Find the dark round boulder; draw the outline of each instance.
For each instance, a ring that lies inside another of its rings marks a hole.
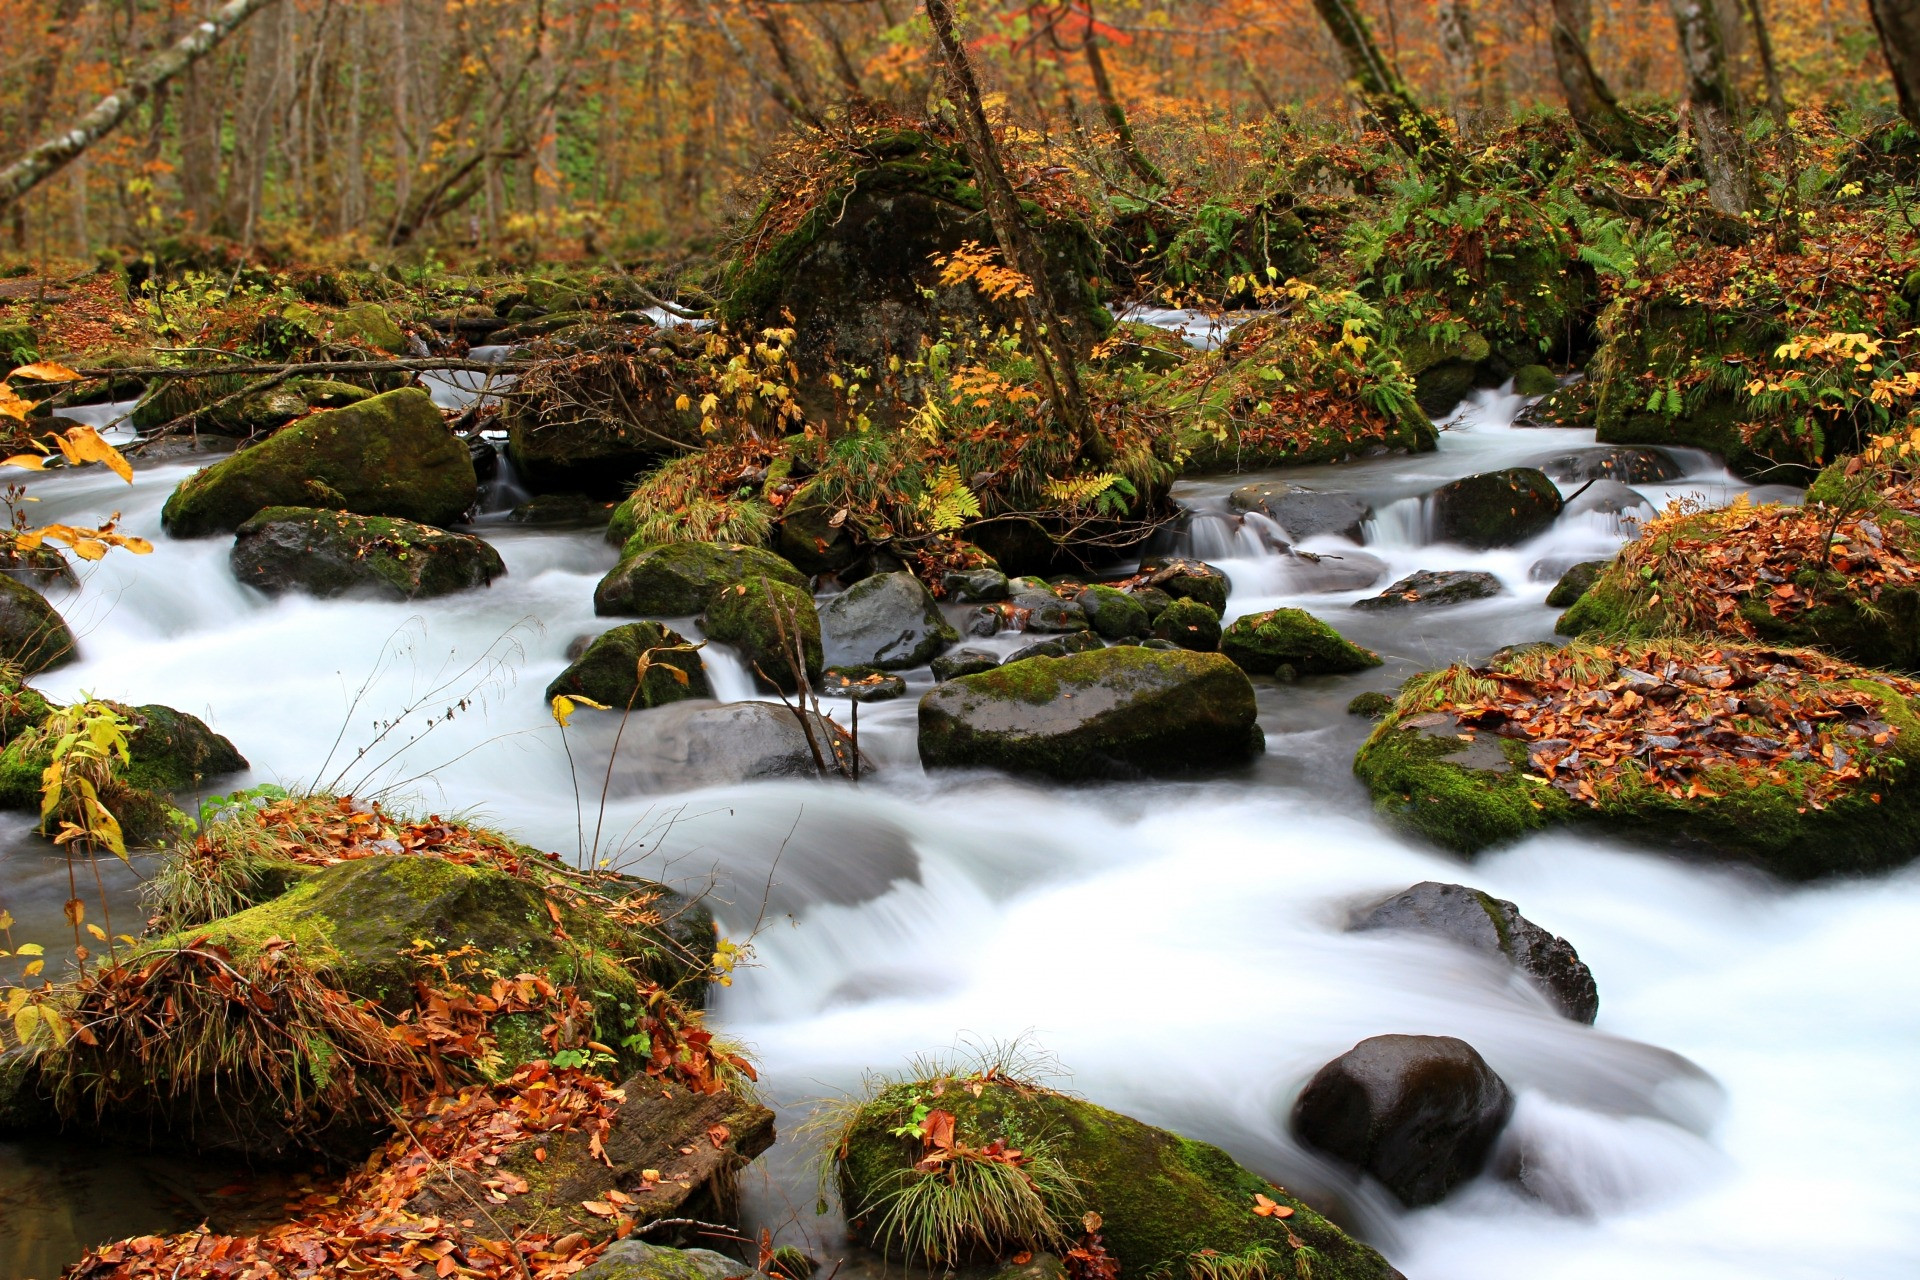
[[[713,696],[698,652],[677,632],[657,622],[645,621],[616,626],[595,639],[544,691],[548,701],[557,696],[583,696],[615,709],[648,708],[684,699]],[[643,658],[648,662],[644,677],[639,673]]]
[[[1104,644],[1096,634],[1090,631],[1066,633],[1022,647],[1006,657],[1001,665],[1035,657],[1064,657],[1074,653],[1087,652],[1103,648]]]
[[[761,683],[789,693],[797,690],[802,675],[793,668],[796,645],[808,680],[818,676],[823,666],[820,621],[811,596],[790,584],[763,577],[752,577],[717,591],[701,620],[708,637],[735,647]]]
[[[1593,976],[1570,943],[1527,920],[1513,903],[1463,885],[1424,881],[1355,915],[1352,930],[1404,929],[1437,933],[1481,953],[1501,958],[1528,975],[1567,1017],[1590,1025],[1597,1015],[1598,995]]]
[[[1094,631],[1105,639],[1114,640],[1145,635],[1149,627],[1148,610],[1143,603],[1128,593],[1106,585],[1095,584],[1086,587],[1074,598],[1084,611]]]
[[[1430,571],[1422,570],[1396,581],[1379,595],[1354,602],[1353,607],[1366,610],[1378,610],[1420,605],[1431,606],[1451,605],[1500,595],[1502,590],[1499,580],[1490,573],[1478,571]]]
[[[990,670],[1000,665],[1000,657],[988,651],[970,648],[954,650],[933,659],[931,665],[933,675],[937,681],[945,681]]]
[[[958,640],[958,632],[946,622],[929,592],[911,572],[877,574],[863,579],[819,606],[819,619],[825,664],[832,667],[873,667],[887,670],[904,669],[922,665]]]
[[[498,553],[483,540],[398,518],[355,515],[340,511],[268,506],[240,525],[229,559],[238,581],[273,594],[294,590],[325,598],[360,590],[388,598],[415,599],[436,597],[487,585],[507,571]]]
[[[76,640],[64,618],[41,594],[10,575],[0,574],[0,659],[17,665],[23,673],[29,675],[71,662],[76,654]]]
[[[1292,1128],[1301,1141],[1373,1176],[1407,1206],[1435,1204],[1481,1169],[1515,1105],[1511,1091],[1472,1046],[1454,1036],[1384,1035],[1371,1037],[1322,1067],[1308,1083],[1293,1107]]]
[[[1468,476],[1440,488],[1431,497],[1435,537],[1442,541],[1482,549],[1516,545],[1549,528],[1563,506],[1558,489],[1544,473],[1532,468],[1510,468],[1504,470]]]
[[[1152,638],[1167,640],[1185,649],[1200,652],[1212,652],[1219,649],[1222,632],[1219,612],[1197,600],[1182,598],[1174,601],[1157,616],[1151,631]]]
[[[1006,599],[1009,593],[1008,577],[996,568],[984,567],[975,569],[950,571],[943,575],[941,585],[948,598],[959,603],[993,602]]]
[[[903,696],[909,689],[904,678],[881,668],[870,666],[831,667],[822,672],[818,684],[818,691],[823,696],[848,698],[856,702],[874,702],[890,700]]]
[[[1016,589],[1009,598],[1001,615],[1005,629],[1044,633],[1063,633],[1088,630],[1090,626],[1085,609],[1078,601],[1062,598],[1046,585],[1020,587],[1017,583]]]
[[[1601,446],[1549,457],[1538,464],[1538,469],[1556,482],[1577,484],[1592,480],[1611,480],[1626,484],[1661,483],[1679,479],[1684,473],[1683,468],[1668,452],[1654,448],[1619,446]]]

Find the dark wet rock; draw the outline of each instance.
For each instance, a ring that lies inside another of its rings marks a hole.
[[[272,594],[295,590],[324,598],[362,590],[385,598],[416,599],[436,597],[487,585],[507,571],[497,551],[481,539],[395,518],[359,516],[336,511],[270,506],[240,525],[229,559],[238,581]]]
[[[1436,418],[1447,414],[1472,391],[1479,379],[1480,366],[1492,353],[1484,336],[1467,329],[1451,340],[1441,341],[1419,337],[1407,337],[1400,342],[1399,358],[1406,374],[1414,380],[1417,400],[1422,410]]]
[[[1392,695],[1378,691],[1369,691],[1356,695],[1346,706],[1347,714],[1375,720],[1379,719],[1392,709],[1394,702]]]
[[[1074,653],[1087,652],[1103,648],[1103,642],[1091,631],[1065,633],[1055,638],[1024,646],[1008,655],[1000,665],[1034,657],[1064,657]]]
[[[1589,428],[1595,426],[1596,406],[1591,382],[1581,380],[1564,385],[1527,405],[1515,417],[1514,426],[1530,428]]]
[[[848,667],[828,667],[820,676],[817,686],[820,696],[843,697],[859,702],[874,702],[891,700],[905,695],[909,686],[904,678],[883,669],[871,666]]]
[[[1593,976],[1572,945],[1527,920],[1513,903],[1463,885],[1424,881],[1355,915],[1350,927],[1355,930],[1400,929],[1437,933],[1478,952],[1503,959],[1530,977],[1568,1018],[1591,1025],[1597,1015],[1598,995]]]
[[[1261,482],[1243,486],[1233,491],[1229,499],[1231,505],[1242,511],[1260,511],[1276,522],[1296,541],[1324,535],[1343,537],[1357,543],[1362,542],[1362,524],[1372,512],[1368,504],[1349,494],[1316,492],[1285,482]]]
[[[559,695],[582,696],[616,709],[653,707],[688,698],[711,698],[711,689],[698,653],[681,634],[657,622],[645,621],[619,625],[595,638],[547,688],[544,696],[550,701]],[[638,673],[643,656],[650,664],[643,679]]]
[[[538,527],[589,528],[606,526],[611,519],[614,504],[592,498],[583,494],[541,494],[513,508],[507,518],[510,523]]]
[[[1011,1081],[1003,1074],[983,1080],[921,1079],[891,1083],[863,1103],[833,1140],[838,1189],[861,1240],[885,1246],[879,1235],[888,1196],[941,1172],[914,1167],[922,1154],[897,1134],[931,1098],[954,1117],[956,1142],[975,1149],[1017,1135],[1043,1135],[1046,1148],[1078,1190],[1085,1210],[1100,1216],[1103,1241],[1125,1277],[1186,1276],[1203,1249],[1218,1256],[1281,1260],[1272,1275],[1289,1279],[1309,1271],[1320,1280],[1396,1280],[1398,1273],[1371,1248],[1352,1239],[1306,1204],[1236,1162],[1222,1150],[1045,1088]],[[983,1280],[1057,1280],[1057,1271],[1041,1270],[1043,1254],[1016,1269],[974,1272]],[[1290,1211],[1286,1217],[1262,1216],[1252,1211],[1261,1195]],[[989,1250],[1002,1257],[1030,1248],[1030,1242],[994,1240]]]
[[[1131,589],[1128,593],[1146,609],[1149,623],[1156,619],[1167,606],[1172,603],[1173,597],[1165,591],[1155,587],[1141,585]]]
[[[1148,775],[1243,762],[1265,748],[1257,726],[1253,689],[1245,674],[1220,655],[1119,646],[1060,658],[1035,657],[940,685],[922,698],[918,717],[921,761],[929,768],[984,766],[1067,779]]]
[[[1550,527],[1563,506],[1559,491],[1544,473],[1532,468],[1513,468],[1468,476],[1440,488],[1431,497],[1436,535],[1440,540],[1482,549],[1514,545],[1523,542]]]
[[[1672,455],[1661,449],[1618,446],[1601,446],[1547,458],[1538,464],[1538,469],[1558,483],[1575,485],[1591,480],[1612,480],[1626,484],[1661,483],[1679,479],[1685,472]]]
[[[1382,665],[1378,655],[1345,639],[1329,625],[1304,610],[1285,608],[1247,615],[1235,620],[1225,631],[1219,643],[1220,651],[1251,674],[1273,674],[1281,666],[1290,666],[1299,674],[1339,674]]]
[[[1005,612],[997,607],[987,606],[970,611],[965,618],[965,635],[984,638],[998,634],[1003,628],[1007,620]]]
[[[0,660],[17,665],[27,675],[61,666],[73,660],[77,652],[77,642],[65,619],[40,593],[11,575],[0,573]]]
[[[322,508],[443,526],[461,520],[477,498],[477,482],[467,447],[450,433],[426,392],[405,388],[300,420],[265,440],[189,476],[168,499],[161,516],[168,532],[177,537],[196,537],[235,530],[257,512],[275,506]]]
[[[1545,602],[1548,607],[1564,609],[1570,607],[1590,589],[1609,565],[1608,561],[1601,560],[1578,563],[1568,568],[1559,578],[1547,596]]]
[[[1008,578],[1003,572],[993,568],[951,571],[942,576],[942,587],[950,599],[960,603],[992,602],[1006,599],[1009,593]]]
[[[1222,631],[1219,612],[1196,600],[1182,598],[1174,601],[1158,615],[1153,624],[1151,634],[1153,638],[1171,641],[1182,648],[1198,652],[1213,652],[1219,648]]]
[[[1133,595],[1109,586],[1096,584],[1085,587],[1074,598],[1084,611],[1093,630],[1105,639],[1114,640],[1145,635],[1151,625],[1147,607]]]
[[[1375,610],[1414,606],[1441,606],[1497,596],[1503,591],[1500,582],[1491,574],[1479,571],[1431,571],[1421,570],[1394,583],[1378,596],[1356,601],[1353,608]]]
[[[1651,518],[1654,509],[1651,501],[1634,489],[1617,481],[1599,480],[1585,484],[1565,505],[1564,510],[1570,514],[1596,513],[1617,516],[1637,513],[1643,518]]]
[[[1090,625],[1085,610],[1077,601],[1060,598],[1049,587],[1015,589],[1001,612],[1003,629],[1042,633],[1062,633],[1088,630]]]
[[[945,681],[990,670],[1000,665],[1000,657],[992,652],[970,648],[956,649],[933,659],[931,666],[935,680]]]
[[[793,649],[798,644],[806,678],[817,677],[824,665],[820,621],[811,596],[801,588],[762,577],[751,577],[715,592],[701,620],[708,637],[736,647],[757,679],[787,693],[796,691],[802,674],[794,668]]]
[[[1178,558],[1154,558],[1142,562],[1140,572],[1148,576],[1144,585],[1164,590],[1171,598],[1195,600],[1212,608],[1216,614],[1224,613],[1231,588],[1230,578],[1218,568],[1197,560]]]
[[[1386,1035],[1371,1037],[1320,1069],[1299,1096],[1292,1113],[1293,1132],[1305,1143],[1372,1175],[1406,1205],[1415,1207],[1440,1202],[1454,1187],[1478,1174],[1513,1109],[1513,1094],[1470,1044],[1452,1037]]]
[[[808,713],[813,745],[795,712],[774,702],[752,701],[718,704],[690,700],[646,711],[631,723],[619,757],[624,779],[650,790],[670,791],[784,778],[813,778],[821,775],[813,753],[817,745],[828,774],[833,773],[835,749],[845,758],[848,747],[824,718]]]
[[[595,592],[595,612],[602,615],[689,616],[703,611],[717,592],[751,577],[763,577],[796,588],[806,588],[808,579],[784,559],[763,548],[740,544],[683,542],[647,548],[625,558],[599,582]]]
[[[1546,396],[1559,388],[1559,379],[1550,367],[1538,364],[1524,365],[1515,371],[1513,379],[1514,394],[1530,397]]]
[[[912,573],[903,571],[866,577],[819,606],[819,623],[825,664],[838,667],[868,666],[891,670],[923,665],[959,639],[958,632],[944,619],[930,593]]]

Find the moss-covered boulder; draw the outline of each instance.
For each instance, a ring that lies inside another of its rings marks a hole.
[[[718,591],[753,577],[763,577],[801,590],[807,586],[807,579],[787,561],[765,549],[741,544],[684,542],[646,548],[622,559],[599,583],[595,592],[595,612],[602,615],[690,616],[703,611]]]
[[[824,662],[820,619],[811,596],[803,589],[772,578],[753,576],[716,591],[701,621],[707,636],[738,649],[749,668],[764,683],[785,692],[795,692],[803,675],[793,663],[794,647],[798,646],[807,680],[819,676]]]
[[[1142,587],[1161,590],[1170,598],[1194,600],[1211,608],[1218,614],[1224,613],[1232,586],[1230,577],[1217,567],[1198,560],[1183,558],[1152,558],[1143,562],[1139,571],[1146,577]],[[1157,621],[1158,611],[1149,607]]]
[[[1300,674],[1342,674],[1381,665],[1381,658],[1371,650],[1352,644],[1326,623],[1301,609],[1281,608],[1244,616],[1231,623],[1220,639],[1219,650],[1249,674],[1273,674],[1284,665]]]
[[[826,665],[837,667],[868,667],[895,671],[924,664],[959,640],[959,634],[945,619],[926,587],[909,571],[869,575],[819,606],[819,622]]]
[[[1559,378],[1550,367],[1538,364],[1528,364],[1514,371],[1513,388],[1515,394],[1528,397],[1547,396],[1559,388]]]
[[[1092,630],[1104,639],[1113,640],[1144,636],[1148,633],[1150,622],[1146,606],[1128,592],[1101,584],[1094,584],[1084,588],[1074,598],[1081,607]]]
[[[969,242],[992,243],[963,146],[940,125],[911,129],[852,125],[843,142],[812,153],[802,165],[780,170],[718,284],[724,318],[742,327],[794,327],[793,350],[803,367],[816,367],[830,357],[844,364],[882,369],[890,357],[913,359],[923,339],[985,323],[1015,326],[1012,302],[994,303],[968,283],[947,284],[933,258],[958,252]],[[1112,325],[1091,283],[1101,275],[1101,251],[1085,223],[1084,208],[1056,170],[1026,160],[1017,146],[1007,154],[1047,265],[1049,283],[1078,347],[1089,348]]]
[[[1150,632],[1152,638],[1171,642],[1181,648],[1198,652],[1213,652],[1219,648],[1222,633],[1220,613],[1210,606],[1193,599],[1181,598],[1173,601],[1155,617]]]
[[[764,1274],[733,1258],[704,1248],[679,1249],[648,1243],[636,1236],[615,1242],[593,1263],[578,1274],[578,1280],[765,1280]]]
[[[1353,766],[1385,815],[1444,846],[1469,855],[1561,822],[1586,822],[1680,849],[1746,861],[1793,880],[1902,866],[1920,852],[1920,796],[1904,760],[1920,745],[1920,723],[1912,700],[1920,685],[1846,664],[1818,652],[1675,639],[1523,647],[1498,653],[1485,668],[1456,667],[1413,679],[1361,749]]]
[[[545,697],[569,696],[584,697],[613,708],[649,708],[684,699],[713,696],[699,654],[681,634],[657,622],[645,621],[620,625],[600,635],[546,688]],[[643,677],[639,672],[643,659],[649,665]]]
[[[189,477],[169,498],[161,514],[167,531],[177,537],[197,537],[235,530],[264,507],[314,507],[442,525],[458,522],[476,500],[477,482],[468,449],[447,430],[438,410],[424,391],[406,388],[306,418],[259,443]]]
[[[989,767],[1066,779],[1148,775],[1244,762],[1265,748],[1257,723],[1253,688],[1244,673],[1220,655],[1122,646],[1056,658],[1035,657],[941,684],[922,698],[919,709],[919,752],[926,767]]]
[[[1526,541],[1552,525],[1563,505],[1559,490],[1545,474],[1535,468],[1513,468],[1468,476],[1440,488],[1430,498],[1435,534],[1440,540],[1480,549],[1510,546]]]
[[[977,1152],[999,1143],[1028,1157],[1025,1173],[1038,1187],[1019,1234],[963,1228],[959,1238],[979,1261],[1060,1245],[1078,1236],[1083,1212],[1098,1213],[1105,1245],[1128,1276],[1170,1276],[1235,1274],[1292,1275],[1308,1271],[1319,1280],[1390,1280],[1398,1274],[1382,1257],[1267,1180],[1235,1163],[1225,1152],[1087,1102],[999,1075],[927,1079],[888,1085],[859,1107],[835,1142],[837,1183],[844,1211],[855,1234],[894,1258],[911,1256],[887,1217],[895,1197],[913,1193],[922,1180],[947,1176],[922,1164],[928,1145],[913,1132],[930,1107],[952,1119],[951,1142]],[[1285,1218],[1256,1214],[1260,1196],[1293,1211]]]
[[[1480,368],[1492,353],[1488,341],[1477,332],[1466,330],[1450,338],[1404,337],[1399,344],[1400,362],[1408,377],[1413,378],[1419,407],[1432,418],[1446,415],[1473,390],[1480,376]]]
[[[1545,598],[1546,605],[1553,608],[1566,609],[1572,606],[1587,593],[1608,567],[1608,561],[1588,561],[1572,565],[1558,579]]]
[[[63,617],[41,594],[9,574],[0,574],[0,660],[12,664],[28,675],[63,665],[73,660],[77,652],[77,641]]]
[[[494,547],[474,536],[451,533],[407,520],[307,508],[268,507],[239,527],[229,561],[239,581],[272,594],[295,590],[326,598],[357,590],[388,598],[411,599],[436,597],[487,585],[507,571]]]

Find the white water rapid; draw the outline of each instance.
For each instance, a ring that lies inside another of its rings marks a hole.
[[[602,826],[601,852],[624,869],[714,891],[725,931],[752,939],[757,961],[716,997],[716,1022],[751,1047],[787,1138],[748,1176],[748,1219],[831,1259],[841,1253],[836,1221],[816,1218],[811,1154],[791,1138],[811,1103],[929,1051],[1023,1036],[1062,1064],[1060,1084],[1099,1103],[1222,1145],[1245,1164],[1334,1211],[1414,1280],[1750,1280],[1903,1280],[1920,1274],[1920,1093],[1910,1082],[1920,1035],[1920,871],[1800,888],[1579,834],[1544,834],[1467,866],[1384,827],[1348,770],[1367,724],[1343,713],[1348,699],[1436,664],[1551,635],[1550,569],[1610,554],[1626,535],[1618,516],[1570,514],[1526,547],[1481,553],[1429,544],[1419,495],[1457,476],[1592,448],[1591,432],[1512,428],[1519,398],[1487,391],[1461,408],[1435,453],[1284,472],[1286,481],[1359,495],[1373,507],[1365,550],[1335,538],[1303,544],[1338,559],[1313,563],[1275,553],[1272,522],[1230,514],[1224,496],[1256,475],[1182,485],[1196,514],[1184,544],[1233,576],[1230,616],[1285,603],[1308,607],[1389,660],[1364,676],[1257,682],[1268,754],[1245,773],[1204,780],[1064,788],[918,769],[913,703],[932,678],[919,670],[909,698],[861,708],[862,744],[884,767],[859,786],[787,783],[652,794],[618,778],[603,821],[596,816],[608,731],[581,712],[571,731],[582,801],[541,693],[575,638],[605,629],[590,600],[614,553],[593,533],[536,531],[482,519],[510,572],[491,588],[419,605],[265,597],[233,580],[226,539],[178,542],[159,533],[158,508],[189,465],[145,467],[131,489],[99,471],[32,479],[36,519],[91,523],[115,511],[157,546],[148,558],[114,553],[58,602],[82,637],[82,662],[40,678],[46,692],[164,703],[203,716],[253,760],[252,781],[331,784],[498,824],[570,856]],[[1502,1158],[1524,1156],[1525,1186],[1488,1174],[1438,1206],[1409,1213],[1298,1147],[1286,1129],[1291,1100],[1314,1069],[1367,1036],[1391,1032],[1457,1035],[1473,1044],[1519,1095]],[[1572,1024],[1506,970],[1420,936],[1342,932],[1348,910],[1426,879],[1470,882],[1575,944],[1600,986],[1598,1024]],[[56,937],[65,870],[19,821],[0,863],[0,898],[35,936]],[[1364,613],[1348,605],[1418,568],[1491,571],[1506,594],[1453,608]],[[0,1250],[10,1229],[84,1240],[145,1227],[68,1201],[28,1211],[0,1172]],[[1656,505],[1683,494],[1721,502],[1744,487],[1705,455],[1687,455],[1684,479],[1637,489]],[[709,649],[708,668],[722,698],[751,696],[737,660]],[[125,1210],[122,1182],[81,1182]]]

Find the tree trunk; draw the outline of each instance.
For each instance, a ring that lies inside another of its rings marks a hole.
[[[969,55],[957,34],[950,0],[924,0],[944,63],[951,95],[975,180],[1004,261],[1027,278],[1033,292],[1021,301],[1024,337],[1045,382],[1056,425],[1079,444],[1083,454],[1095,461],[1104,461],[1110,453],[1094,422],[1078,374],[1076,357],[1066,339],[1064,322],[1052,294],[1044,259],[1026,223],[998,152]]]
[[[139,67],[127,83],[108,95],[66,132],[43,142],[0,173],[0,206],[14,202],[71,162],[100,138],[116,127],[160,86],[204,56],[249,17],[275,0],[230,0],[211,17],[196,24],[186,36]]]
[[[1739,114],[1739,102],[1730,79],[1715,0],[1669,0],[1679,36],[1680,51],[1687,78],[1688,111],[1696,137],[1700,163],[1706,179],[1709,199],[1716,211],[1732,215],[1745,214],[1753,203],[1753,178]]]
[[[1353,0],[1314,0],[1315,7],[1341,50],[1349,75],[1349,85],[1375,123],[1389,134],[1400,149],[1416,162],[1452,170],[1457,161],[1453,145],[1443,129],[1421,108],[1389,60],[1380,51],[1367,24]]]
[[[224,230],[229,235],[251,242],[258,218],[270,154],[276,141],[273,128],[279,99],[281,59],[284,46],[285,8],[277,7],[254,23],[247,34],[245,67],[234,123],[234,141],[227,184]]]
[[[1086,0],[1086,12],[1088,27],[1084,44],[1084,52],[1097,97],[1110,126],[1115,131],[1117,142],[1128,168],[1143,182],[1151,186],[1166,186],[1164,176],[1138,149],[1128,118],[1112,86],[1100,48],[1101,38],[1095,28],[1092,0]]]
[[[1901,113],[1910,124],[1920,130],[1920,7],[1911,0],[1869,0],[1869,5],[1894,85]]]
[[[1484,109],[1485,87],[1468,0],[1438,0],[1435,11],[1436,27],[1448,74],[1448,94],[1458,136],[1464,140],[1476,134],[1480,113]]]
[[[1596,152],[1624,159],[1639,158],[1648,148],[1650,140],[1645,131],[1620,108],[1612,92],[1592,65],[1588,47],[1591,13],[1589,0],[1551,0],[1550,43],[1557,75],[1575,128]]]
[[[1756,50],[1762,69],[1769,113],[1782,139],[1790,144],[1792,140],[1788,134],[1789,120],[1781,78],[1778,71],[1769,29],[1759,0],[1744,0],[1748,19],[1753,32]]]

